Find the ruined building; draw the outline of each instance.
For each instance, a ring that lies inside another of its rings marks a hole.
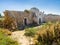
[[[44,12],[39,11],[39,9],[35,8],[31,8],[30,10],[20,11],[12,11],[6,10],[4,11],[5,19],[5,25],[8,29],[9,27],[8,28],[8,23],[9,21],[9,25],[10,25],[12,29],[17,29],[15,28],[20,29],[21,29],[25,27],[26,26],[35,24],[38,25],[42,23],[43,22]],[[11,23],[10,24],[10,22],[11,22]]]

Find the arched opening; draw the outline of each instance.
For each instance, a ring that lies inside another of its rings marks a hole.
[[[41,24],[41,18],[39,18],[39,24]]]
[[[24,21],[24,25],[27,25],[27,19],[25,17]]]

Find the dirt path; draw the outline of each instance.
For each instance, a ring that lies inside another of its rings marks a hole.
[[[11,34],[12,39],[16,40],[17,42],[18,40],[19,45],[29,45],[29,39],[25,36],[24,35],[25,31],[24,30],[22,31],[18,31],[12,32],[12,36]]]
[[[33,41],[32,37],[31,39],[27,37],[24,35],[25,31],[26,30],[21,30],[23,31],[18,31],[12,32],[12,36],[11,34],[12,39],[18,41],[19,45],[30,45],[28,44],[33,43],[32,39]],[[34,27],[36,30],[36,28],[40,28],[42,26],[37,26],[39,27]]]

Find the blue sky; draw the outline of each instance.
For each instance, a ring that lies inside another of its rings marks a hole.
[[[46,14],[50,13],[55,14],[59,14],[60,16],[60,0],[0,0],[0,13],[3,13],[3,11],[8,10],[15,10],[22,11],[26,9],[28,9],[28,10],[33,7],[35,7],[39,9],[40,11],[44,11]]]

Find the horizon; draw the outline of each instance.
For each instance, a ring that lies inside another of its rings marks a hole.
[[[29,10],[30,8],[35,7],[39,9],[40,11],[44,11],[45,14],[55,14],[60,15],[60,7],[59,3],[60,5],[60,0],[0,0],[0,13],[2,13],[6,10],[11,10],[24,11],[25,9]]]

